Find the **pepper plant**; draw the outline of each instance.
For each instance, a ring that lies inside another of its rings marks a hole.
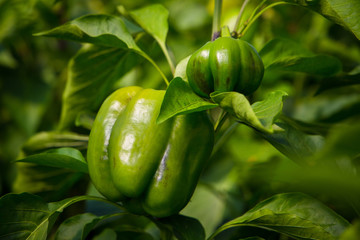
[[[145,1],[133,1],[125,4],[96,2],[85,14],[81,11],[64,22],[66,10],[83,9],[80,3],[35,0],[30,3],[0,3],[0,18],[6,27],[0,34],[0,63],[3,76],[27,77],[29,73],[12,71],[29,63],[47,68],[38,74],[40,78],[56,82],[49,91],[52,98],[43,98],[42,90],[31,85],[30,90],[40,95],[30,101],[47,103],[36,116],[33,125],[26,125],[20,151],[3,166],[14,174],[11,178],[1,177],[4,188],[0,202],[0,239],[150,239],[208,240],[215,239],[296,239],[343,240],[360,238],[360,179],[359,175],[360,137],[359,111],[360,99],[360,2],[356,0],[300,0],[176,1],[151,4]],[[10,93],[2,95],[1,104],[6,107],[0,114],[14,116],[20,125],[27,115],[15,115],[12,110],[27,109],[20,104],[10,104],[12,98]],[[10,27],[21,30],[30,26],[32,48],[25,48],[18,35],[11,33]],[[21,12],[30,24],[21,24],[15,18]],[[56,63],[68,62],[66,70],[60,70]],[[23,58],[29,51],[40,58]],[[57,51],[44,50],[44,42],[51,49],[57,46]],[[8,89],[8,82],[0,85],[0,91]],[[40,24],[31,13],[44,21]],[[51,113],[55,108],[60,114]]]

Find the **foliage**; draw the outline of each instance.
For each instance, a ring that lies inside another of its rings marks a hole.
[[[0,239],[177,239],[181,240],[220,239],[359,239],[360,197],[359,161],[360,157],[360,93],[360,2],[356,0],[290,0],[158,1],[155,5],[143,0],[121,1],[82,1],[30,0],[0,1]],[[119,88],[132,85],[166,90],[157,123],[163,122],[175,116],[200,111],[207,111],[213,121],[216,141],[212,156],[203,172],[191,201],[179,214],[164,218],[134,215],[128,212],[122,204],[109,201],[96,191],[89,178],[86,154],[88,138],[93,122],[101,104],[110,93]],[[190,55],[211,39],[223,25],[229,26],[234,35],[252,44],[258,51],[264,63],[265,75],[258,90],[248,97],[236,92],[214,92],[206,99],[194,94],[187,81],[186,68]]]

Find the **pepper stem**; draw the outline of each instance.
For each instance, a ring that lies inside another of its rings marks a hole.
[[[231,37],[231,34],[228,26],[223,26],[221,29],[221,37]]]
[[[221,23],[221,16],[222,4],[222,0],[215,0],[214,14],[213,18],[212,31],[212,37],[211,35],[212,41],[219,37],[220,33]]]

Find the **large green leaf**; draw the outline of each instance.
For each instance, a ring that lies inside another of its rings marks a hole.
[[[59,148],[55,149],[49,150],[45,152],[33,155],[20,159],[16,160],[16,162],[21,162],[34,163],[39,165],[59,168],[63,168],[70,169],[76,172],[88,173],[87,163],[81,152],[79,150],[72,148]]]
[[[6,239],[8,240],[13,239],[42,240],[47,239],[47,234],[52,227],[58,216],[65,208],[74,203],[85,200],[98,200],[105,201],[104,199],[87,196],[80,196],[66,199],[58,202],[48,203],[38,196],[27,193],[23,193],[21,194],[8,194],[0,198],[0,239]]]
[[[303,47],[299,44],[295,42],[288,39],[273,39],[265,45],[263,49],[258,53],[261,55],[264,65],[267,70],[275,70],[297,72],[302,72],[316,75],[325,76],[330,76],[335,74],[341,71],[342,66],[340,61],[334,57],[325,55],[317,55],[311,52]]]
[[[321,239],[334,240],[338,239],[344,230],[350,225],[346,220],[319,201],[307,195],[300,193],[286,193],[276,195],[264,201],[259,203],[253,208],[241,216],[221,226],[210,238],[210,240],[223,231],[232,227],[245,226],[252,226],[266,229],[284,234],[296,239]]]
[[[84,173],[75,172],[71,170],[61,168],[44,166],[28,163],[20,163],[20,162],[16,164],[16,170],[17,174],[12,184],[12,191],[15,193],[29,192],[30,193],[39,195],[47,201],[56,201],[64,198],[64,197],[77,183],[76,191],[80,194],[84,194],[86,190],[84,183],[81,183],[81,181],[84,177]]]
[[[260,133],[264,138],[282,153],[294,161],[302,165],[307,165],[308,158],[316,153],[323,145],[323,138],[319,136],[313,135],[308,135],[302,131],[297,128],[297,126],[293,125],[292,121],[288,121],[287,119],[282,118],[275,121],[275,124],[283,130],[277,131],[271,134],[264,133]]]
[[[201,111],[212,108],[217,107],[218,105],[202,98],[194,93],[188,84],[188,83],[183,80],[179,77],[177,77],[171,81],[166,91],[159,115],[157,121],[159,123],[163,122],[168,119],[172,117],[180,114],[184,114],[199,111]]]
[[[130,33],[127,28],[124,22],[121,18],[115,16],[102,14],[98,14],[96,15],[87,15],[76,19],[65,24],[50,30],[38,33],[36,36],[43,36],[54,37],[68,40],[77,41],[84,43],[90,43],[103,46],[118,48],[127,48],[139,51],[141,51],[136,44]]]
[[[170,217],[159,220],[158,224],[161,223],[160,227],[165,227],[171,230],[178,240],[201,240],[205,239],[205,232],[201,224],[197,219],[185,216],[180,215],[176,215]]]
[[[99,216],[89,213],[84,213],[82,214],[76,215],[65,220],[60,226],[57,231],[55,235],[55,240],[84,240],[93,228],[101,221],[105,219],[107,219],[114,216],[114,214],[105,215]]]
[[[113,48],[97,46],[85,46],[69,61],[68,76],[68,81],[63,96],[63,101],[60,125],[60,129],[66,129],[74,125],[75,120],[80,112],[96,112],[104,99],[109,94],[115,82],[139,62],[139,57],[134,53],[124,49]]]
[[[304,0],[287,0],[285,1],[297,4],[315,11],[327,18],[344,27],[348,30],[354,33],[355,36],[360,40],[360,27],[359,23],[360,15],[360,1],[356,0],[310,0],[312,1]]]

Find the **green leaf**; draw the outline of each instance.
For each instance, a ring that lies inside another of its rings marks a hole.
[[[273,132],[272,126],[264,126],[256,115],[254,111],[246,97],[242,94],[237,92],[215,92],[210,94],[211,97],[214,102],[218,103],[221,108],[230,113],[236,118],[236,120],[254,128],[262,132],[269,133]],[[257,107],[260,115],[263,108],[260,102]],[[264,122],[268,121],[269,118],[264,115]],[[267,104],[265,101],[264,110]]]
[[[197,219],[185,216],[179,215],[175,215],[167,218],[161,219],[157,223],[161,228],[165,227],[171,230],[174,234],[178,240],[204,240],[205,238],[205,233],[204,229],[201,224]]]
[[[187,82],[176,76],[170,83],[166,91],[157,122],[160,123],[172,117],[180,114],[184,114],[201,111],[212,108],[216,107],[217,105],[206,100],[195,94],[190,87]]]
[[[88,140],[88,135],[81,135],[76,133],[70,132],[40,132],[34,135],[25,143],[23,147],[23,151],[28,155],[36,153],[53,148],[69,147],[73,147],[79,149],[86,149]]]
[[[359,85],[360,83],[360,73],[356,71],[358,71],[358,69],[353,69],[355,70],[347,74],[342,74],[342,75],[324,79],[320,82],[320,84],[319,88],[316,93],[317,95],[327,90],[333,89],[336,88],[344,87],[352,85]],[[357,67],[360,69],[360,66]]]
[[[296,239],[321,239],[334,240],[338,239],[344,230],[350,225],[346,220],[319,201],[307,195],[300,193],[286,193],[276,195],[264,201],[259,203],[253,208],[241,216],[221,226],[209,239],[212,239],[221,232],[232,227],[245,226],[250,226],[262,228],[281,233]]]
[[[120,18],[115,16],[102,14],[96,14],[92,15],[87,15],[76,19],[53,29],[35,34],[35,36],[44,36],[53,37],[85,43],[91,43],[96,45],[107,46],[105,47],[124,48],[124,47],[135,50],[141,51],[136,44],[134,40],[126,27],[124,21]]]
[[[268,94],[268,96],[262,101],[256,102],[253,104],[251,106],[255,114],[265,128],[270,129],[272,129],[272,126],[275,120],[280,113],[281,113],[283,105],[283,99],[288,95],[286,92],[280,91],[275,91]]]
[[[226,210],[229,207],[226,202],[224,198],[219,198],[219,193],[210,188],[206,185],[199,183],[195,190],[194,194],[187,206],[183,209],[180,213],[198,220],[204,228],[207,236],[214,232],[218,226],[222,223]]]
[[[22,163],[18,162],[16,166],[17,173],[12,185],[12,191],[15,193],[30,192],[28,193],[36,194],[48,201],[55,201],[63,198],[75,184],[79,184],[80,180],[84,178],[84,174],[66,169],[57,168],[38,165],[27,163]],[[81,194],[85,193],[85,188],[77,187],[76,190]]]
[[[168,29],[168,16],[169,14],[167,9],[160,4],[153,4],[140,9],[135,10],[130,12],[130,16],[147,32],[154,37],[157,42],[161,45],[165,45]]]
[[[57,148],[59,149],[54,149],[41,153],[29,156],[25,158],[16,160],[16,162],[23,162],[32,163],[40,165],[45,166],[70,169],[76,172],[88,173],[87,163],[81,152],[79,150],[72,148]]]
[[[353,33],[360,41],[360,27],[359,23],[360,15],[360,1],[356,0],[309,0],[286,0],[285,1],[297,4],[310,9],[317,12],[325,17],[342,26]]]
[[[342,67],[341,62],[336,58],[331,56],[321,55],[317,55],[311,52],[303,47],[297,43],[288,39],[273,39],[265,45],[263,49],[259,53],[263,61],[264,65],[267,70],[275,70],[295,72],[301,72],[315,75],[326,76],[330,76],[335,74],[341,71]]]
[[[283,154],[288,157],[292,160],[302,165],[308,165],[307,161],[309,157],[315,154],[323,145],[323,138],[320,136],[307,135],[296,127],[296,125],[293,125],[292,122],[287,120],[289,118],[282,118],[275,121],[275,123],[282,131],[277,131],[271,134],[264,133],[260,133],[264,138]]]
[[[173,61],[171,59],[166,46],[166,39],[168,31],[168,19],[169,13],[167,9],[160,4],[152,4],[154,5],[149,5],[143,8],[135,10],[130,12],[130,16],[147,32],[157,41],[165,55],[172,71],[174,71]]]
[[[85,213],[77,215],[76,215],[65,220],[60,226],[57,231],[55,235],[55,240],[82,240],[86,239],[86,238],[92,229],[101,221],[110,217],[111,217],[115,216],[113,214],[109,215],[97,216],[93,214],[89,213]]]
[[[113,229],[107,228],[105,229],[98,235],[93,238],[93,240],[115,240],[117,239],[117,235],[115,231]]]
[[[174,75],[174,77],[179,77],[183,79],[183,80],[187,82],[186,68],[189,60],[191,56],[191,55],[181,60],[176,67]]]
[[[45,240],[47,237],[47,232],[50,224],[49,219],[50,214],[47,204],[44,200],[37,196],[26,193],[23,193],[18,195],[14,194],[8,194],[0,198],[0,239],[17,239],[40,240]]]
[[[41,197],[27,193],[17,194],[10,193],[0,198],[0,239],[16,239],[39,240],[43,240],[47,239],[47,234],[50,230],[55,222],[58,216],[65,208],[74,203],[85,200],[98,200],[105,201],[103,199],[87,196],[80,196],[66,199],[61,201],[47,204]]]
[[[68,81],[63,96],[63,101],[60,124],[60,129],[66,129],[74,125],[78,114],[82,112],[96,112],[105,98],[109,95],[115,82],[119,80],[122,76],[135,66],[139,61],[139,57],[134,53],[124,49],[120,49],[97,46],[85,46],[69,61],[68,74]]]

